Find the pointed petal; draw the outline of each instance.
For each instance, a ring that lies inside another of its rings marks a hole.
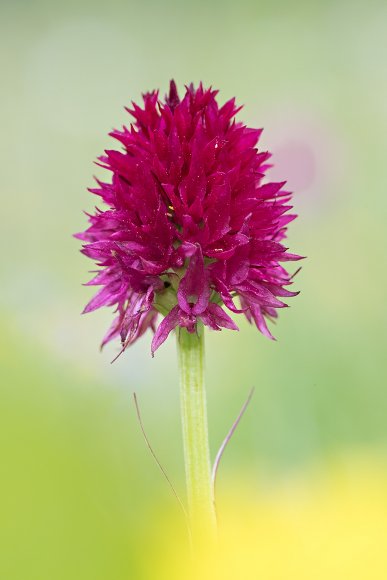
[[[207,307],[211,291],[209,286],[208,275],[205,270],[202,252],[199,244],[191,258],[185,275],[180,283],[177,295],[180,308],[188,314],[192,313],[199,316]]]
[[[175,306],[169,313],[162,321],[158,327],[152,341],[151,350],[153,357],[155,352],[167,338],[172,330],[178,325],[179,319],[179,314],[180,310],[179,306]]]
[[[220,306],[214,303],[210,303],[206,311],[200,316],[204,324],[215,330],[219,330],[223,327],[232,330],[239,330],[238,326],[234,322],[223,310]]]
[[[251,304],[250,309],[252,315],[257,327],[263,335],[272,340],[276,340],[269,330],[267,326],[266,321],[263,315],[261,308],[255,304]]]

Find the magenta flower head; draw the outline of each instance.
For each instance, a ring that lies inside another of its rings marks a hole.
[[[242,313],[265,335],[273,339],[265,320],[277,317],[277,309],[287,306],[282,299],[298,294],[287,289],[293,280],[281,263],[300,259],[283,247],[287,224],[297,216],[289,213],[291,194],[283,189],[286,182],[274,183],[265,181],[270,153],[256,149],[261,130],[251,129],[234,119],[238,111],[234,98],[219,107],[216,90],[190,86],[186,88],[184,97],[180,100],[175,84],[172,80],[168,96],[161,102],[157,91],[143,95],[143,109],[135,104],[128,110],[134,119],[130,127],[110,134],[123,145],[121,151],[107,150],[98,163],[112,173],[109,182],[97,181],[97,187],[89,190],[101,198],[104,207],[89,216],[90,228],[76,236],[85,242],[82,252],[98,264],[99,270],[89,285],[102,286],[83,312],[89,312],[104,306],[115,306],[117,316],[101,345],[118,336],[122,339],[122,352],[149,328],[153,329],[152,354],[163,343],[174,328],[181,326],[193,334],[200,322],[214,330],[238,328],[227,312]],[[165,316],[157,326],[159,314]]]

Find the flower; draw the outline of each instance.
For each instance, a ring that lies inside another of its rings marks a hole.
[[[102,286],[83,312],[89,312],[104,306],[116,306],[117,316],[101,345],[120,335],[123,351],[149,328],[153,329],[152,354],[164,342],[174,327],[181,326],[194,333],[199,321],[214,330],[238,328],[224,309],[243,314],[265,335],[273,339],[265,320],[277,317],[277,309],[287,306],[281,299],[298,294],[287,289],[293,279],[280,263],[301,259],[282,245],[288,223],[297,216],[289,213],[291,194],[283,189],[285,182],[274,183],[264,182],[270,154],[255,147],[263,130],[251,129],[234,119],[239,110],[234,98],[219,107],[216,90],[187,86],[183,99],[179,98],[175,83],[171,80],[169,95],[161,102],[157,91],[143,95],[143,109],[134,103],[129,111],[135,123],[109,134],[122,144],[123,151],[106,150],[98,164],[112,173],[111,180],[104,182],[97,179],[97,187],[89,190],[102,199],[105,207],[88,216],[91,227],[76,236],[85,242],[82,252],[97,263],[100,269],[88,285]],[[157,327],[158,313],[166,316]]]

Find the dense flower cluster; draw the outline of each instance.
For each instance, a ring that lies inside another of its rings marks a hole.
[[[86,242],[81,252],[98,263],[100,270],[89,284],[102,287],[85,308],[87,313],[103,306],[116,306],[117,316],[102,344],[120,335],[123,351],[150,327],[155,332],[152,343],[152,353],[163,343],[172,329],[179,326],[195,332],[198,321],[215,330],[226,328],[237,330],[237,326],[223,308],[242,313],[265,335],[272,338],[265,319],[277,317],[277,309],[286,306],[281,299],[297,294],[286,289],[292,278],[280,263],[300,259],[281,245],[288,223],[297,216],[288,213],[291,194],[283,190],[284,183],[264,183],[264,176],[270,154],[255,148],[262,131],[249,128],[234,119],[238,109],[233,98],[220,107],[216,101],[217,90],[187,87],[184,98],[180,99],[172,80],[168,97],[161,103],[157,92],[145,94],[143,109],[134,103],[129,113],[135,118],[132,125],[110,134],[123,145],[123,151],[107,150],[98,163],[113,174],[109,182],[97,181],[97,187],[89,191],[101,197],[107,208],[89,216],[90,228],[77,236]],[[157,328],[158,313],[165,316]]]

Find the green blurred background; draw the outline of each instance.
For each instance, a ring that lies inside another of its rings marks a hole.
[[[290,226],[290,249],[308,257],[295,283],[301,294],[280,317],[272,343],[240,320],[241,333],[226,332],[207,334],[207,364],[210,434],[214,454],[252,386],[256,387],[255,399],[227,451],[219,478],[220,489],[236,473],[249,473],[252,480],[269,488],[333,457],[345,457],[354,451],[384,454],[387,438],[385,263],[387,90],[387,8],[384,1],[275,2],[233,1],[54,1],[0,0],[1,124],[1,318],[0,499],[2,547],[0,574],[1,580],[116,580],[145,577],[142,547],[157,544],[157,517],[162,511],[179,520],[178,508],[146,449],[133,411],[132,392],[137,392],[147,432],[161,461],[183,494],[184,486],[175,349],[173,338],[150,359],[150,336],[146,336],[111,366],[117,343],[100,354],[98,344],[111,320],[109,311],[81,317],[80,312],[92,293],[80,284],[86,281],[91,264],[79,254],[79,243],[70,236],[87,225],[82,210],[91,210],[95,201],[86,190],[97,170],[92,161],[113,143],[106,133],[129,120],[122,107],[145,91],[159,87],[163,96],[172,77],[180,84],[202,81],[220,89],[221,101],[234,96],[246,106],[240,116],[248,125],[265,127],[261,146],[274,152],[273,178],[288,179],[300,218]]]

